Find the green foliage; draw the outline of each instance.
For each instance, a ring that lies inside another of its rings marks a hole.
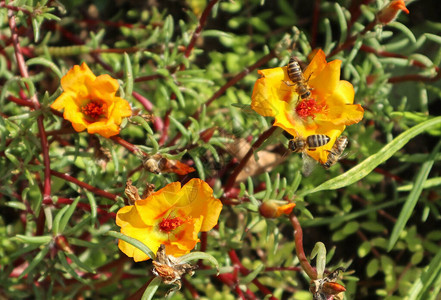
[[[263,217],[259,212],[260,204],[269,201],[279,203],[296,202],[295,213],[303,230],[303,242],[306,255],[321,279],[340,266],[347,270],[338,279],[347,288],[345,299],[439,299],[441,283],[441,233],[440,229],[441,137],[440,97],[441,24],[430,8],[439,3],[434,1],[406,1],[411,17],[401,12],[395,21],[382,25],[376,24],[375,15],[390,2],[383,0],[358,6],[352,1],[211,1],[207,0],[161,1],[41,1],[19,0],[0,3],[0,257],[0,299],[62,299],[85,298],[122,299],[162,299],[171,288],[151,273],[152,262],[134,262],[118,249],[117,238],[126,241],[155,258],[154,251],[137,240],[121,234],[115,223],[116,212],[128,202],[123,191],[129,178],[142,194],[148,182],[160,188],[171,182],[197,177],[208,182],[224,206],[217,227],[202,236],[198,250],[180,258],[182,263],[200,264],[193,277],[188,276],[181,290],[170,293],[169,299],[236,299],[249,292],[259,299],[270,298],[268,291],[277,299],[311,299],[310,280],[301,272],[300,259],[296,254],[293,225],[285,215],[272,219]],[[302,157],[286,151],[287,140],[279,129],[261,142],[260,137],[271,127],[273,119],[262,117],[250,109],[253,86],[259,76],[256,70],[284,66],[292,54],[307,66],[310,51],[319,47],[325,51],[329,60],[342,60],[341,77],[354,85],[355,103],[363,105],[365,112],[362,122],[347,127],[344,133],[349,139],[348,156],[329,170],[317,166],[310,177],[301,176]],[[61,79],[71,67],[86,62],[95,75],[108,74],[120,83],[118,95],[130,102],[135,114],[122,122],[119,141],[77,131],[49,106],[62,94]],[[149,172],[145,166],[145,156],[130,147],[193,167],[196,171],[184,176],[166,172]],[[250,147],[255,150],[249,162],[239,167]]]

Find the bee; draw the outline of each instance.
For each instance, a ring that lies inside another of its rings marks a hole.
[[[306,150],[314,151],[319,147],[326,145],[330,141],[330,137],[326,135],[320,134],[310,135],[305,139],[301,137],[297,137],[289,141],[288,148],[293,152],[302,152],[303,163],[302,172],[305,176],[309,176],[313,170],[317,162],[307,154]]]
[[[348,144],[348,138],[345,136],[340,136],[335,142],[332,148],[329,152],[328,157],[326,162],[322,164],[325,169],[328,169],[336,163],[341,157],[343,153],[343,152]]]
[[[310,97],[311,95],[310,89],[304,77],[300,66],[296,59],[292,56],[289,61],[288,65],[287,66],[287,70],[288,76],[292,83],[285,81],[285,84],[289,86],[296,86],[296,91],[300,96],[301,99],[306,99]]]
[[[288,146],[291,151],[295,152],[299,152],[307,150],[312,151],[316,150],[314,149],[325,145],[330,141],[330,137],[326,135],[322,134],[317,134],[315,135],[311,135],[304,139],[300,137],[297,137],[289,141],[289,142]]]

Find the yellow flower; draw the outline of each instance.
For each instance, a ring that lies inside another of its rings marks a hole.
[[[75,65],[61,80],[61,85],[64,91],[55,101],[50,107],[59,111],[64,110],[64,118],[72,123],[73,128],[78,132],[86,130],[91,134],[96,133],[108,138],[119,133],[122,118],[131,116],[132,112],[129,103],[125,100],[115,95],[119,87],[117,80],[107,75],[101,75],[96,77],[84,62],[81,66]]]
[[[335,141],[344,130],[347,125],[357,123],[362,119],[364,111],[360,105],[354,105],[354,90],[352,84],[340,79],[341,60],[335,60],[327,63],[323,50],[318,50],[303,74],[311,91],[311,96],[303,99],[297,94],[295,86],[288,86],[285,82],[290,82],[286,66],[257,71],[262,77],[257,80],[253,89],[251,108],[261,115],[275,117],[274,125],[282,128],[295,137],[306,138],[311,135],[322,134],[330,137],[329,143],[312,151],[307,150],[307,154],[318,161],[324,163]]]
[[[209,185],[200,179],[192,179],[182,187],[179,182],[169,184],[160,190],[150,195],[145,199],[136,201],[134,205],[122,207],[117,213],[116,224],[121,227],[121,233],[141,241],[156,253],[160,245],[164,243],[167,254],[177,257],[189,253],[199,241],[198,233],[208,231],[214,227],[217,223],[222,206],[221,201],[213,197],[213,192]],[[147,255],[130,244],[120,240],[118,246],[123,253],[137,261],[142,261],[150,259]]]

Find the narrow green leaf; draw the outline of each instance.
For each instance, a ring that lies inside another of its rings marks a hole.
[[[265,194],[262,200],[264,201],[268,200],[271,194],[272,190],[271,179],[268,172],[266,172],[265,175],[265,183],[266,185]]]
[[[277,193],[279,191],[280,183],[280,175],[278,172],[276,175],[276,178],[273,185],[272,186],[272,192],[270,196],[270,199],[276,199]]]
[[[441,177],[434,177],[436,178],[431,178],[426,180],[423,185],[423,189],[431,188],[436,187],[441,185]],[[413,184],[409,184],[401,186],[397,188],[397,191],[400,192],[410,191],[414,189],[414,184],[412,183]]]
[[[141,126],[151,135],[155,134],[154,133],[147,121],[142,117],[140,116],[135,116],[130,118],[132,119],[130,120],[140,123]]]
[[[58,230],[57,234],[63,232],[69,220],[74,212],[77,205],[80,199],[79,195],[70,206],[69,204],[68,207],[68,208],[61,218],[59,223]]]
[[[342,7],[337,3],[335,3],[334,6],[336,11],[339,24],[340,31],[340,35],[339,44],[341,44],[346,40],[347,34],[347,23]]]
[[[188,130],[179,122],[174,118],[171,115],[169,118],[171,121],[177,128],[182,134],[182,135],[188,139],[190,136],[190,134]]]
[[[294,194],[297,190],[299,186],[302,179],[302,175],[301,175],[300,171],[297,171],[294,177],[293,181],[289,187],[287,189],[287,196],[288,198],[292,198]]]
[[[176,96],[176,97],[181,108],[185,108],[185,100],[183,95],[179,88],[173,81],[169,80],[166,81],[167,84],[171,89]]]
[[[159,277],[155,277],[148,285],[148,286],[143,294],[141,298],[141,300],[151,300],[155,294],[161,282],[161,278]]]
[[[94,270],[85,263],[82,262],[76,255],[69,253],[65,253],[67,257],[68,257],[79,267],[90,273],[94,274],[97,272]]]
[[[52,240],[52,236],[27,236],[18,234],[18,235],[15,236],[19,241],[31,244],[36,244],[43,245],[47,244]]]
[[[62,216],[63,216],[65,212],[69,209],[69,205],[67,205],[64,207],[58,212],[53,221],[53,228],[52,226],[53,235],[55,236],[60,232],[59,229],[60,224]]]
[[[18,279],[22,279],[25,276],[37,266],[46,255],[47,254],[49,250],[49,246],[45,246],[30,262],[28,266],[18,277]]]
[[[423,299],[422,295],[431,288],[433,283],[440,280],[441,272],[441,250],[439,250],[428,266],[423,274],[416,279],[409,291],[406,298],[410,300]]]
[[[97,205],[95,197],[95,194],[89,191],[85,190],[83,190],[86,195],[86,196],[88,199],[90,207],[91,219],[91,223],[92,225],[95,219],[96,221],[97,213]],[[116,161],[115,158],[114,161]],[[115,165],[116,167],[116,162]]]
[[[332,190],[341,188],[357,182],[366,176],[379,165],[387,160],[403,147],[409,140],[427,130],[441,126],[441,117],[437,117],[419,124],[403,132],[374,155],[372,155],[356,166],[344,173],[325,182],[313,189],[303,191],[300,196],[311,194],[323,190]]]
[[[253,271],[247,275],[242,279],[241,280],[241,284],[246,284],[244,285],[251,283],[251,281],[255,279],[264,268],[265,267],[263,263],[259,263],[257,267],[255,267]]]
[[[416,39],[412,31],[405,25],[401,23],[397,22],[392,22],[388,24],[388,27],[392,27],[397,29],[401,31],[412,43],[416,43]]]
[[[132,245],[140,250],[153,259],[155,258],[155,253],[148,247],[145,244],[138,240],[115,231],[110,231],[104,234],[110,236],[111,236],[124,241]]]
[[[399,204],[405,201],[403,199],[399,199],[380,204],[375,206],[369,206],[368,208],[349,214],[339,215],[335,217],[331,217],[315,218],[312,220],[306,220],[301,223],[302,227],[307,228],[305,227],[310,227],[319,226],[337,223],[343,223],[360,217],[368,214],[372,212]]]
[[[67,261],[66,257],[63,251],[59,251],[58,250],[57,255],[65,271],[71,275],[72,277],[86,285],[88,284],[86,280],[85,280],[81,277],[78,274],[73,268]]]
[[[323,25],[325,29],[325,40],[323,50],[325,53],[329,53],[331,51],[332,47],[332,43],[333,39],[332,34],[332,30],[330,22],[328,18],[325,18],[323,21]]]
[[[57,75],[60,80],[62,77],[63,76],[61,71],[56,64],[49,60],[43,57],[34,57],[36,58],[32,58],[26,61],[26,63],[28,66],[35,65],[42,65],[49,68],[50,69]]]
[[[388,245],[388,252],[392,249],[398,239],[400,234],[404,228],[414,209],[421,193],[423,189],[425,181],[427,180],[429,173],[434,163],[434,159],[436,155],[439,151],[441,147],[441,140],[435,147],[432,152],[427,161],[423,164],[416,177],[414,186],[409,195],[404,205],[396,222],[392,231],[390,239]]]
[[[424,36],[428,37],[426,38],[436,43],[441,44],[441,37],[438,35],[427,33],[425,33]]]
[[[38,22],[37,18],[33,17],[35,18],[30,19],[32,20],[32,24],[34,35],[34,42],[38,42],[40,35],[40,26]]]
[[[180,263],[186,263],[190,261],[202,259],[203,260],[207,260],[216,267],[218,274],[219,272],[219,264],[217,260],[211,255],[207,253],[204,252],[194,251],[180,257],[179,258]]]
[[[129,97],[131,94],[132,96],[134,78],[133,75],[132,67],[129,55],[125,52],[124,55],[124,61],[125,81],[125,93],[126,97]]]

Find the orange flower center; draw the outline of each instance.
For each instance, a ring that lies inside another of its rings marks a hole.
[[[164,218],[159,224],[159,229],[164,232],[168,233],[174,230],[180,226],[184,223],[184,220],[183,220],[178,217],[174,217],[176,218]]]
[[[104,114],[103,104],[95,101],[90,101],[89,103],[81,107],[81,109],[84,114],[92,119],[97,119],[102,115]]]
[[[324,107],[324,105],[322,105],[318,104],[316,100],[311,98],[307,99],[305,99],[300,102],[296,107],[296,113],[302,118],[306,118],[311,116],[314,120],[315,114],[321,112]]]

